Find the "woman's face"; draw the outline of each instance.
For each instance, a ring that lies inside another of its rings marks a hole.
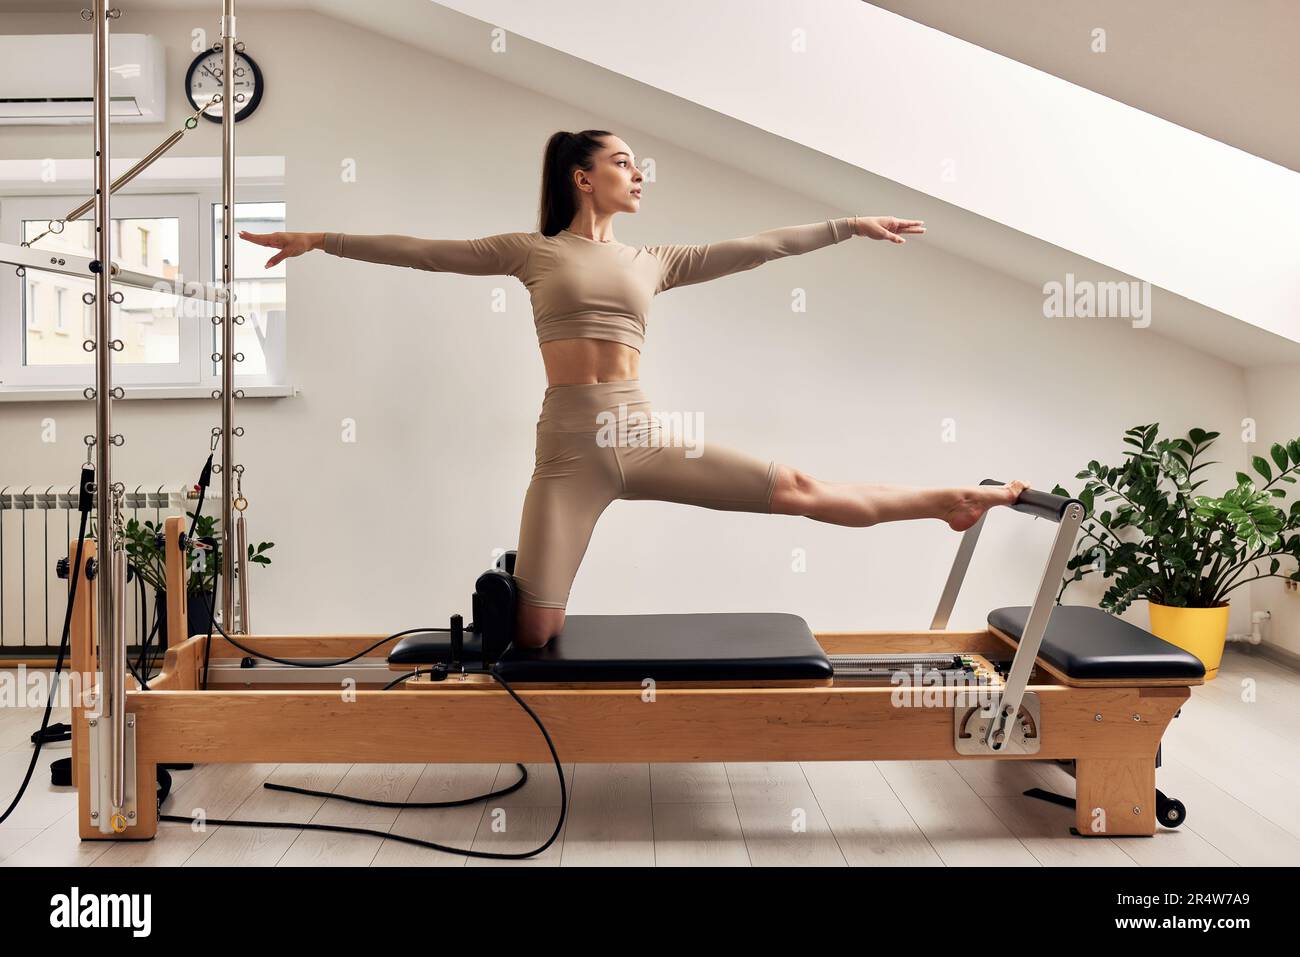
[[[579,191],[589,198],[594,213],[600,215],[622,212],[636,213],[640,208],[642,175],[635,165],[635,158],[630,146],[616,136],[604,137],[603,146],[594,156],[592,170],[575,170],[575,182]]]

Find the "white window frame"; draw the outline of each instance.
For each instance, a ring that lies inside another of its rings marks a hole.
[[[244,388],[273,387],[287,383],[287,302],[284,322],[268,325],[263,343],[267,372],[263,374],[240,374],[236,365],[236,386]],[[200,250],[204,282],[220,282],[220,270],[214,261],[214,208],[221,205],[222,197],[220,185],[199,190],[197,195],[201,225]],[[250,185],[237,187],[235,191],[235,207],[247,203],[285,203],[283,186]],[[220,388],[222,380],[219,365],[214,369],[210,357],[213,350],[205,345],[200,358],[200,383],[212,389]],[[214,326],[209,322],[203,342],[212,344]],[[240,315],[239,304],[236,300],[234,314]],[[286,228],[288,212],[286,203]]]
[[[174,197],[189,203],[181,221],[181,277],[209,283],[219,280],[220,268],[214,269],[211,206],[221,204],[220,179],[192,175],[194,170],[219,164],[215,157],[163,159],[132,184],[113,196],[114,219],[173,215],[157,209],[159,198]],[[80,398],[83,387],[93,384],[94,366],[20,366],[26,330],[14,305],[20,302],[19,280],[10,265],[0,263],[0,402]],[[115,384],[128,386],[126,398],[208,398],[221,384],[220,368],[211,362],[214,327],[211,317],[219,306],[188,300],[181,321],[181,373],[152,376],[142,373],[151,366],[115,362]],[[73,175],[56,188],[34,188],[30,180],[17,184],[6,169],[0,189],[0,242],[18,242],[21,220],[60,216],[86,199],[90,189]],[[236,365],[235,383],[248,397],[297,395],[299,390],[291,383],[287,349],[288,307],[282,321],[267,324],[262,345],[266,359],[266,373],[240,374]],[[241,165],[235,192],[236,204],[273,202],[286,204],[282,157],[240,157],[252,182],[242,182],[246,172]],[[65,195],[73,181],[76,195]],[[79,334],[70,322],[67,335]],[[173,367],[152,365],[154,372]],[[1,169],[15,161],[0,161]],[[128,205],[133,200],[144,206]]]
[[[0,369],[0,380],[7,388],[86,387],[94,384],[95,363],[23,365],[25,328],[18,307],[21,300],[23,281],[12,266],[0,266]],[[178,221],[180,270],[182,277],[200,276],[199,243],[195,233],[200,211],[196,194],[160,194],[114,196],[112,207],[114,219],[139,218],[174,218]],[[131,363],[114,361],[113,384],[128,387],[134,385],[200,385],[200,369],[198,364],[199,324],[211,321],[180,303],[178,361],[174,363]],[[22,222],[60,217],[85,198],[77,195],[42,195],[6,198],[0,206],[0,241],[18,245],[22,240]]]

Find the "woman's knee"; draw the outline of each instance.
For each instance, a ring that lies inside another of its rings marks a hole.
[[[819,481],[806,473],[789,466],[778,464],[776,480],[773,489],[771,501],[771,511],[776,514],[799,515],[807,515],[816,503]]]
[[[522,648],[535,649],[544,647],[550,640],[562,631],[565,615],[565,609],[532,605],[525,602],[519,602],[514,643]]]

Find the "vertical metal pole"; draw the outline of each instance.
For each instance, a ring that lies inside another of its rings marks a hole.
[[[94,131],[95,257],[99,266],[95,276],[96,356],[95,400],[96,404],[96,513],[98,548],[97,616],[103,689],[98,732],[110,734],[107,751],[110,763],[110,819],[116,821],[125,802],[124,764],[125,744],[125,658],[122,631],[121,585],[114,571],[113,494],[111,468],[112,430],[111,412],[112,390],[111,265],[110,158],[109,17],[106,0],[94,0]],[[100,830],[112,829],[101,813]]]
[[[222,86],[222,225],[222,281],[226,294],[223,307],[222,344],[221,538],[222,584],[221,608],[224,628],[234,629],[234,613],[235,537],[233,523],[234,456],[233,444],[234,342],[234,313],[233,290],[235,201],[234,196],[234,134],[237,105],[234,91],[236,28],[233,0],[222,0],[221,37],[223,61]]]
[[[247,566],[247,549],[248,543],[246,521],[242,510],[236,520],[236,544],[238,559],[237,565],[239,578],[238,587],[240,630],[243,634],[251,634],[251,628]]]

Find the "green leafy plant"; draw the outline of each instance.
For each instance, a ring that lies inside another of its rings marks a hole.
[[[1270,447],[1271,462],[1256,454],[1251,463],[1262,484],[1243,472],[1236,472],[1237,485],[1217,498],[1195,493],[1206,482],[1195,474],[1216,462],[1199,460],[1220,433],[1191,429],[1185,438],[1158,439],[1158,422],[1126,430],[1124,442],[1132,446],[1123,465],[1106,466],[1093,459],[1075,478],[1087,480],[1078,497],[1086,511],[1076,552],[1070,559],[1057,601],[1070,584],[1098,571],[1113,582],[1101,599],[1101,608],[1118,615],[1140,598],[1175,607],[1206,608],[1223,604],[1232,591],[1260,578],[1275,577],[1300,581],[1300,570],[1279,574],[1284,562],[1300,561],[1300,499],[1280,508],[1300,473],[1300,438]],[[1072,495],[1058,484],[1055,494]]]
[[[133,518],[128,520],[125,531],[127,557],[141,577],[159,593],[166,592],[166,576],[164,551],[158,540],[164,529],[162,524],[147,520],[141,522]],[[186,552],[186,561],[190,563],[190,573],[187,586],[189,594],[203,594],[215,588],[216,575],[221,572],[221,559],[214,549],[200,549],[190,546]],[[194,538],[216,537],[218,521],[215,515],[201,515],[195,525]],[[247,559],[250,564],[270,565],[271,559],[266,553],[275,543],[262,542],[255,547],[250,543],[247,547]],[[193,522],[194,514],[190,511],[186,516]]]

